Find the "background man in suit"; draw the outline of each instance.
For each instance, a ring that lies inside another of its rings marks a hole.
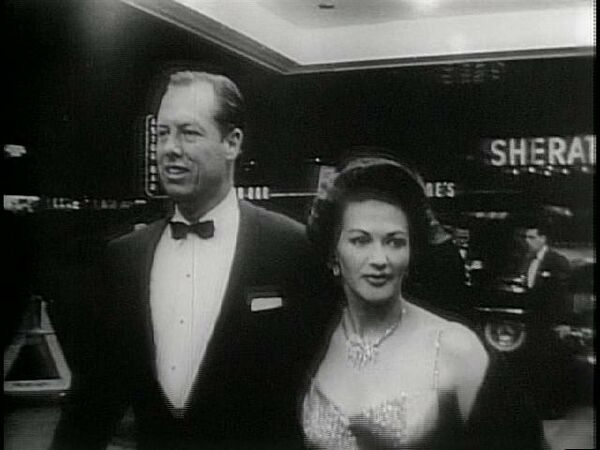
[[[530,341],[528,359],[532,364],[532,370],[538,375],[533,377],[533,388],[539,411],[544,418],[557,418],[562,414],[569,400],[568,396],[572,391],[566,370],[569,360],[569,356],[562,347],[554,328],[564,321],[572,305],[568,290],[570,271],[569,261],[549,245],[549,226],[540,218],[525,224],[523,237],[527,252],[521,267],[526,278],[529,300],[532,316],[528,326]]]
[[[567,259],[549,246],[548,237],[548,231],[540,224],[531,224],[525,231],[525,240],[528,252],[527,257],[530,262],[527,271],[527,285],[529,289],[539,288],[546,284],[551,283],[555,289],[557,287],[564,289],[566,285],[570,271],[570,265]]]
[[[422,302],[424,306],[436,309],[438,313],[446,312],[453,315],[467,316],[471,306],[466,283],[467,282],[465,266],[458,247],[453,241],[452,236],[442,225],[437,218],[433,210],[429,209],[428,214],[430,225],[429,247],[427,257],[422,259],[407,281],[407,288],[409,292]]]
[[[161,101],[157,118],[158,138],[157,159],[162,186],[174,202],[173,215],[109,243],[105,268],[108,292],[99,299],[96,316],[98,357],[74,388],[73,399],[64,412],[55,435],[54,448],[104,448],[125,408],[131,404],[136,420],[138,448],[292,448],[302,443],[296,412],[298,394],[326,323],[325,308],[327,295],[302,227],[292,219],[237,200],[234,191],[234,164],[242,149],[244,101],[235,83],[223,76],[203,72],[181,71],[171,75]]]
[[[532,307],[536,316],[542,321],[549,325],[556,324],[569,312],[570,302],[568,291],[568,284],[570,273],[570,264],[567,258],[549,246],[549,233],[548,226],[539,219],[524,225],[522,236],[526,249],[521,266],[522,273],[525,277]]]

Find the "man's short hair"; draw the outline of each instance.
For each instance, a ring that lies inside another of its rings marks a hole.
[[[195,83],[208,83],[213,87],[217,100],[217,109],[214,118],[218,125],[222,136],[226,136],[229,132],[235,128],[244,129],[245,123],[245,103],[242,95],[236,84],[230,79],[223,75],[200,71],[184,70],[180,70],[171,73],[162,96],[170,86],[189,86]]]
[[[536,229],[539,236],[545,236],[550,241],[550,227],[547,221],[542,218],[532,218],[525,221],[522,226],[527,230],[531,230]]]

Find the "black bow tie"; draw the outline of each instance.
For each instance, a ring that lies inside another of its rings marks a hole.
[[[182,239],[186,237],[189,232],[194,233],[203,239],[208,239],[213,237],[215,228],[213,220],[208,220],[189,225],[182,222],[170,222],[171,230],[172,237],[177,240]]]

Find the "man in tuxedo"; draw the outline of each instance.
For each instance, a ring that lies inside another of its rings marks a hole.
[[[542,224],[534,223],[526,226],[524,238],[527,248],[524,267],[528,288],[532,295],[540,297],[539,302],[551,301],[550,296],[556,300],[545,306],[544,316],[550,313],[554,317],[566,308],[565,299],[570,271],[570,265],[566,257],[565,257],[549,246],[547,229]]]
[[[327,323],[325,276],[315,262],[302,226],[289,218],[237,200],[234,190],[234,163],[240,153],[244,136],[243,99],[236,85],[224,76],[203,72],[181,71],[171,74],[160,103],[157,118],[158,141],[157,160],[162,186],[174,203],[173,215],[109,243],[106,258],[106,293],[99,299],[95,318],[97,357],[76,386],[56,431],[53,449],[105,448],[126,407],[131,406],[135,416],[138,449],[229,448],[295,448],[303,442],[297,419],[297,400]]]
[[[560,417],[568,403],[569,385],[570,383],[566,369],[569,361],[569,356],[562,347],[554,328],[564,321],[569,311],[570,303],[568,285],[571,270],[568,259],[549,246],[549,229],[540,219],[525,225],[523,238],[527,251],[522,266],[522,270],[526,280],[532,315],[528,325],[529,346],[525,356],[531,363],[532,369],[537,375],[532,378],[534,395],[541,416],[550,419]]]

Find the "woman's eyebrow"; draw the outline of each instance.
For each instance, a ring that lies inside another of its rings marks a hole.
[[[408,232],[404,230],[397,230],[387,233],[388,236],[399,235],[404,236],[408,235]]]

